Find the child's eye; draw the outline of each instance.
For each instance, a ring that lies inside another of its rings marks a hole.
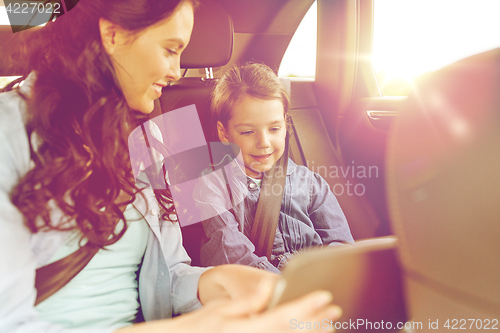
[[[276,132],[281,130],[281,127],[273,127],[275,128],[270,128],[270,132]]]
[[[242,135],[249,135],[253,133],[253,131],[244,131],[239,133]]]

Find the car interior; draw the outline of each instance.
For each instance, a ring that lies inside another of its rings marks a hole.
[[[357,315],[372,321],[410,322],[423,324],[417,329],[403,327],[388,329],[384,331],[412,332],[431,329],[432,323],[439,321],[440,329],[448,320],[450,329],[454,320],[471,319],[493,322],[496,317],[497,329],[500,312],[500,244],[497,240],[500,235],[500,189],[500,148],[500,53],[498,49],[470,57],[419,78],[409,98],[384,96],[377,81],[370,58],[372,52],[374,0],[317,0],[317,18],[316,78],[280,78],[291,98],[290,158],[320,174],[334,192],[345,214],[355,240],[378,239],[382,242],[390,235],[398,240],[381,254],[373,255],[358,276],[356,303],[351,305]],[[153,117],[195,103],[207,142],[219,141],[209,116],[211,92],[219,76],[231,65],[253,61],[265,63],[277,72],[288,45],[302,19],[315,0],[204,0],[195,13],[195,24],[191,41],[181,57],[182,78],[164,89]],[[200,223],[182,227],[184,244],[195,266],[199,261],[199,249],[203,230]],[[0,54],[12,46],[16,37],[7,25],[0,28]],[[19,74],[0,57],[0,76]],[[339,332],[356,331],[350,328],[340,328]],[[365,328],[366,332],[385,330]],[[475,321],[471,330],[479,329]]]

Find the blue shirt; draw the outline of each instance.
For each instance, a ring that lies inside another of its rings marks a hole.
[[[203,222],[206,238],[201,248],[201,265],[241,264],[248,265],[276,272],[283,266],[292,255],[303,249],[313,246],[320,246],[354,242],[347,221],[337,200],[322,177],[303,166],[299,166],[289,159],[286,179],[278,225],[274,241],[271,262],[265,257],[259,257],[254,253],[255,247],[249,239],[261,187],[245,175],[237,163],[225,168],[232,196],[239,199],[231,212],[228,208],[225,180],[216,173],[201,178],[195,195],[199,208],[205,211],[205,216],[215,216]]]

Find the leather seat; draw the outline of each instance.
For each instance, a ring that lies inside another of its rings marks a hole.
[[[422,322],[424,330],[429,330],[428,324],[438,322],[440,332],[446,329],[445,324],[461,326],[465,318],[467,329],[477,330],[490,320],[489,329],[493,326],[492,320],[500,315],[500,171],[500,48],[465,59],[424,77],[416,85],[415,92],[409,98],[396,122],[390,135],[387,161],[387,186],[392,224],[399,241],[399,253],[405,284],[407,306],[410,318],[417,322]],[[468,321],[468,319],[482,319],[481,323]]]
[[[226,65],[231,57],[233,46],[233,37],[234,31],[231,17],[223,5],[215,1],[204,2],[195,11],[194,26],[190,42],[181,57],[181,69],[201,69],[205,68],[208,75],[202,78],[198,77],[184,77],[164,89],[160,101],[162,114],[195,103],[207,142],[219,141],[215,134],[215,125],[210,123],[210,96],[217,80],[211,74],[212,68]]]
[[[181,69],[206,69],[207,77],[184,77],[164,89],[160,99],[161,113],[172,111],[188,105],[195,104],[207,143],[219,141],[215,129],[215,124],[210,121],[210,97],[217,80],[211,76],[212,68],[226,65],[231,57],[233,46],[233,26],[231,17],[223,5],[215,1],[204,2],[195,11],[194,27],[190,42],[181,57]],[[186,226],[181,226],[183,237],[183,244],[192,260],[192,265],[200,266],[200,252],[201,240],[205,233],[200,222]]]
[[[316,101],[314,90],[314,82],[299,79],[281,78],[282,82],[287,89],[291,99],[291,109],[289,113],[292,129],[292,134],[290,138],[291,155],[293,160],[298,164],[304,165],[321,175],[325,179],[336,196],[349,224],[354,240],[369,238],[377,236],[377,229],[381,224],[380,219],[364,195],[358,195],[356,183],[350,176],[350,172],[332,172],[332,170],[350,170],[342,167],[351,167],[342,164],[332,144]],[[346,185],[351,183],[351,189]],[[353,192],[348,194],[348,189]]]

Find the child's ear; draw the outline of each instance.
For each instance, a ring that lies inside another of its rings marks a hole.
[[[219,120],[217,123],[217,128],[218,136],[221,142],[229,142],[229,139],[228,139],[226,130],[223,125]]]

